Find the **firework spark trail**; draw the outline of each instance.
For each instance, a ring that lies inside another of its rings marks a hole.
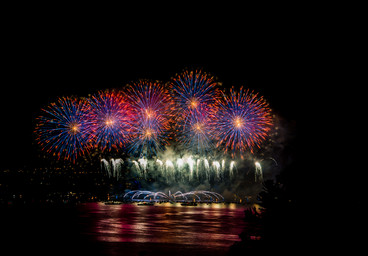
[[[197,159],[196,172],[196,176],[199,177],[199,169],[201,160],[199,159]]]
[[[218,180],[220,180],[220,173],[221,169],[220,164],[218,161],[213,161],[212,165],[214,169],[217,181]]]
[[[164,171],[163,162],[161,160],[157,159],[156,162],[158,165],[158,170],[161,175],[164,175]]]
[[[263,177],[262,168],[259,162],[257,160],[255,163],[255,182],[257,182],[257,180],[261,182],[263,181]]]
[[[230,173],[230,177],[234,176],[234,169],[236,168],[235,161],[231,161],[230,164],[230,168],[229,169]]]
[[[223,101],[220,101],[220,106],[213,124],[214,132],[218,139],[217,147],[223,146],[226,151],[230,151],[233,156],[238,152],[243,153],[248,149],[253,153],[255,147],[260,147],[261,142],[264,141],[267,136],[272,124],[272,119],[268,105],[263,99],[262,97],[259,97],[248,90],[244,91],[242,87],[239,92],[235,92],[233,87],[230,92],[230,98],[223,93]]]
[[[139,166],[139,163],[137,161],[133,160],[132,163],[133,163],[137,173],[140,174],[141,170]]]
[[[189,179],[191,180],[193,179],[193,175],[194,161],[191,156],[189,157],[188,157],[187,161],[189,168],[190,174]]]
[[[169,180],[174,179],[174,173],[175,169],[174,165],[171,160],[167,160],[165,161],[166,181],[169,182]]]
[[[142,170],[143,175],[146,180],[147,176],[147,168],[148,162],[146,158],[144,157],[143,157],[139,159],[138,160],[140,167],[141,171]]]
[[[231,161],[229,165],[225,165],[225,159],[219,160],[211,160],[202,157],[198,158],[191,155],[183,158],[177,158],[173,161],[169,159],[153,159],[141,158],[136,161],[134,160],[130,161],[133,163],[132,170],[134,172],[141,178],[147,179],[148,177],[158,178],[162,176],[168,184],[174,184],[178,182],[193,182],[197,181],[220,182],[225,180],[231,181],[234,177],[234,171],[236,167],[235,161]]]
[[[112,176],[111,169],[109,162],[105,159],[101,159],[101,169],[105,169],[107,171],[108,175],[108,177],[111,177]]]
[[[59,159],[63,157],[68,160],[75,161],[78,156],[85,153],[85,150],[88,150],[88,121],[86,118],[87,110],[87,106],[85,101],[69,97],[62,97],[64,98],[59,98],[57,103],[53,103],[43,110],[43,114],[38,119],[38,123],[35,130],[37,136],[36,140],[46,152],[55,154]]]
[[[210,175],[209,170],[210,172],[210,168],[209,163],[207,159],[204,159],[205,173],[208,179],[209,179]]]
[[[123,199],[128,200],[140,202],[138,201],[150,201],[159,202],[163,201],[178,202],[213,202],[217,203],[224,202],[224,197],[220,194],[215,192],[202,190],[198,191],[192,191],[184,193],[178,191],[173,194],[169,191],[168,195],[163,192],[142,191],[138,190],[134,190],[128,192],[124,194]]]
[[[124,161],[120,158],[116,159],[110,159],[111,165],[113,169],[113,173],[114,177],[116,177],[117,181],[121,176],[122,166],[124,163]]]
[[[162,150],[170,138],[168,135],[169,133],[170,123],[172,115],[172,102],[169,94],[166,88],[161,83],[142,80],[128,87],[128,97],[129,103],[134,112],[131,133],[132,142],[129,151],[134,154],[144,154],[148,156],[157,155],[158,150]]]
[[[184,163],[183,159],[179,158],[177,160],[177,166],[179,170],[183,168],[184,164]]]
[[[110,159],[110,162],[105,159],[101,159],[101,169],[105,169],[108,174],[109,179],[111,177],[112,177],[116,178],[118,181],[121,176],[122,166],[124,163],[124,162],[121,158],[115,159],[111,158],[113,159]]]

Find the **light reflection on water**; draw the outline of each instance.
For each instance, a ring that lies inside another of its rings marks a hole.
[[[139,206],[135,204],[107,205],[101,203],[93,203],[85,205],[83,217],[90,220],[88,225],[83,232],[94,240],[109,242],[163,243],[167,243],[193,245],[198,245],[208,247],[228,247],[236,241],[240,240],[238,235],[242,232],[246,224],[243,220],[244,216],[244,207],[233,204],[225,204],[199,205],[195,207],[190,206],[184,207],[179,204],[173,205],[168,203],[152,206]]]

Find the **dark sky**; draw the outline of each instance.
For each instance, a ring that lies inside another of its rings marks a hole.
[[[132,35],[115,31],[112,37],[109,33],[95,34],[93,30],[86,34],[84,30],[62,31],[51,27],[35,31],[29,26],[17,32],[12,32],[6,48],[4,61],[6,65],[2,86],[1,101],[2,138],[1,169],[29,165],[33,160],[34,152],[32,132],[34,127],[34,119],[40,112],[40,108],[62,96],[76,95],[85,96],[100,89],[111,88],[118,88],[128,82],[143,78],[165,81],[185,68],[199,68],[214,75],[226,87],[243,86],[254,90],[264,96],[269,103],[274,112],[289,120],[297,120],[296,96],[302,77],[298,77],[298,54],[300,50],[294,45],[292,37],[286,32],[282,32],[275,27],[251,36],[246,33],[233,36],[233,32],[217,33],[213,26],[210,31],[203,27],[201,32],[190,35],[179,30],[168,36],[163,33],[156,33],[156,28],[149,34],[144,31]]]

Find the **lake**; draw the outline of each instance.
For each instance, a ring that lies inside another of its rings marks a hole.
[[[3,227],[2,232],[6,234],[9,245],[12,244],[13,249],[19,249],[16,244],[26,244],[29,252],[42,253],[53,255],[57,253],[63,254],[88,255],[218,255],[225,255],[231,245],[240,240],[238,235],[247,227],[244,217],[245,206],[234,204],[198,204],[198,206],[182,206],[178,204],[163,203],[152,206],[139,206],[135,204],[107,205],[98,201],[98,203],[88,203],[71,208],[19,209],[8,210],[2,218]]]

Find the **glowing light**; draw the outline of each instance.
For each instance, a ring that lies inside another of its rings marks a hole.
[[[179,169],[183,168],[184,164],[184,163],[183,159],[179,158],[177,160],[177,165]]]
[[[183,154],[177,157],[183,157],[184,164],[179,162],[175,163],[175,167],[183,169],[187,168],[187,174],[180,174],[194,177],[199,175],[198,170],[205,169],[207,178],[215,172],[219,180],[222,176],[221,172],[234,171],[235,166],[230,163],[230,168],[225,167],[225,160],[214,163],[212,158],[218,152],[231,153],[232,158],[245,156],[246,151],[253,153],[256,148],[260,148],[262,144],[267,138],[273,124],[271,110],[267,102],[261,97],[251,91],[241,88],[238,92],[232,88],[229,95],[220,91],[213,76],[199,70],[187,70],[176,76],[166,84],[156,81],[140,80],[129,85],[122,90],[113,90],[99,91],[93,95],[83,99],[69,98],[61,98],[44,110],[39,118],[35,131],[37,135],[37,141],[44,151],[65,159],[74,161],[78,155],[84,154],[88,151],[97,149],[101,151],[122,150],[134,157],[157,157],[164,151],[166,146],[173,142],[174,147],[189,153],[197,159],[191,161],[185,160]],[[170,166],[162,162],[160,170],[166,170]],[[255,165],[257,172],[262,169],[258,161]],[[192,175],[195,167],[197,172]],[[175,156],[171,161],[177,161]],[[178,175],[176,171],[172,175]]]
[[[128,151],[136,156],[142,154],[149,156],[157,155],[157,152],[164,149],[165,145],[168,144],[170,124],[172,113],[172,102],[168,91],[161,82],[153,82],[145,80],[141,80],[136,83],[132,83],[127,89],[127,96],[129,104],[132,108],[133,113],[132,118],[132,126],[130,130],[131,140]]]
[[[147,129],[145,132],[144,136],[146,136],[144,137],[150,139],[153,134],[153,131],[151,129]]]
[[[166,160],[165,164],[166,168],[170,168],[174,169],[174,166],[171,160]]]
[[[155,112],[149,108],[148,107],[145,111],[146,113],[146,117],[149,119],[154,117]]]
[[[190,101],[190,107],[194,109],[198,107],[198,101],[194,98],[193,97]]]
[[[214,146],[212,140],[212,134],[210,131],[210,121],[216,113],[220,92],[213,76],[199,70],[192,71],[186,70],[172,79],[170,83],[172,98],[175,104],[174,113],[176,116],[175,128],[178,132],[178,140],[184,148],[188,150],[193,154],[204,154],[212,150]]]
[[[42,115],[36,119],[38,123],[35,130],[36,136],[36,140],[43,150],[58,157],[58,159],[63,158],[67,160],[71,160],[74,162],[78,156],[84,154],[88,149],[88,138],[89,130],[87,114],[89,109],[89,107],[84,100],[80,100],[70,97],[63,97],[58,99],[57,103],[52,103],[46,108],[42,110]]]
[[[163,162],[159,159],[157,159],[156,161],[161,167],[163,164]]]
[[[88,101],[90,108],[87,119],[89,123],[90,136],[89,140],[93,146],[100,148],[102,150],[106,149],[110,151],[113,148],[120,148],[129,142],[131,123],[131,117],[132,113],[129,105],[127,104],[125,96],[121,93],[111,92],[108,91],[104,92],[101,91],[91,97]]]
[[[194,178],[193,177],[193,173],[194,159],[193,161],[192,156],[189,156],[188,160],[187,158],[187,162],[189,166],[190,174],[190,179]]]
[[[217,203],[224,202],[224,198],[221,194],[214,192],[201,190],[199,191],[192,191],[184,193],[180,191],[173,193],[170,192],[167,194],[160,192],[144,191],[136,190],[125,193],[123,197],[125,200],[129,199],[134,202],[145,201],[164,202],[162,201],[177,202],[202,202],[202,203],[206,202]]]
[[[255,146],[259,148],[261,144],[267,137],[272,125],[272,115],[267,103],[262,97],[259,97],[251,91],[240,88],[239,93],[232,88],[230,91],[230,96],[223,94],[223,100],[220,102],[218,110],[212,124],[213,132],[218,139],[217,143],[217,147],[223,147],[226,151],[230,151],[233,157],[237,154],[242,153],[248,150],[253,154]]]
[[[195,125],[194,123],[194,128],[197,132],[201,132],[202,130],[202,124],[198,123],[196,123]]]
[[[114,125],[114,120],[112,119],[107,119],[105,122],[106,126],[110,126],[110,127]]]
[[[121,176],[121,168],[124,162],[121,158],[117,158],[119,159],[110,159],[110,163],[105,159],[101,159],[101,169],[103,169],[104,168],[107,172],[109,177],[113,177],[117,179],[118,180]]]
[[[261,164],[257,161],[255,163],[255,179],[256,183],[258,181],[262,182],[263,180],[263,176]]]
[[[235,163],[235,161],[231,161],[230,163],[230,167],[229,172],[230,170],[230,176],[233,176],[234,174],[234,170],[236,166]]]
[[[80,130],[79,125],[76,123],[74,123],[70,125],[70,129],[73,135],[74,133],[74,135],[77,134]]]
[[[237,117],[234,118],[233,125],[237,128],[242,128],[245,122],[244,123],[244,119],[241,119],[243,118],[237,116]]]

